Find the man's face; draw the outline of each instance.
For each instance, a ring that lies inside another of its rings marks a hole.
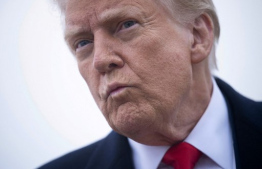
[[[165,11],[158,3],[152,0],[69,0],[67,8],[65,12],[66,22],[65,38],[71,50],[76,57],[81,75],[85,80],[97,104],[111,127],[116,131],[141,142],[146,142],[150,144],[155,144],[154,140],[150,140],[168,125],[173,125],[182,126],[185,117],[183,114],[184,106],[189,97],[191,87],[192,75],[191,54],[190,49],[192,41],[190,30],[180,24]]]

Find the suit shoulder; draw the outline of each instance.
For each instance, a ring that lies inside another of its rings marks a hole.
[[[97,147],[101,144],[102,140],[101,140],[87,146],[71,152],[66,154],[43,165],[44,166],[39,167],[39,169],[62,169],[60,168],[67,169],[76,169],[74,168],[80,169],[85,168],[88,161],[90,157]]]
[[[257,102],[243,96],[239,93],[236,91],[230,86],[220,79],[216,77],[216,81],[226,100],[229,107],[233,114],[234,119],[247,123],[250,123],[250,125],[254,125],[258,126],[255,128],[262,130],[262,122],[261,124],[262,118],[262,102]]]

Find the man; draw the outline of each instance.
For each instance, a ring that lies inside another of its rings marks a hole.
[[[85,80],[99,108],[114,131],[104,139],[86,147],[68,154],[45,165],[41,168],[138,168],[172,168],[173,162],[166,162],[166,158],[169,147],[188,146],[198,153],[196,160],[192,163],[191,168],[224,168],[228,169],[243,168],[262,169],[260,158],[262,151],[262,104],[254,102],[240,95],[220,79],[214,79],[210,73],[215,60],[215,39],[219,38],[219,24],[212,0],[98,0],[66,0],[68,1],[57,1],[65,18],[65,39],[71,51],[76,58],[81,75]],[[173,163],[189,163],[181,159]],[[181,148],[182,154],[188,150]],[[178,154],[173,156],[182,157]]]

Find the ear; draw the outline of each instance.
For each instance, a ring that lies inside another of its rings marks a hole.
[[[196,18],[193,24],[193,31],[192,29],[193,36],[193,40],[191,48],[191,60],[193,64],[196,64],[202,61],[208,57],[211,51],[213,45],[214,39],[214,28],[213,23],[209,15],[207,14],[203,14]]]

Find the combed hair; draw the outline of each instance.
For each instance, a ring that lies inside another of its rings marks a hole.
[[[220,26],[218,17],[212,0],[155,0],[159,2],[163,5],[163,7],[170,11],[172,15],[175,16],[178,21],[182,23],[189,23],[193,21],[203,13],[207,13],[211,18],[213,22],[215,40],[213,46],[212,50],[209,57],[209,64],[210,70],[217,68],[216,64],[216,60],[215,51],[216,43],[218,42],[220,34]],[[61,11],[62,15],[65,12],[67,0],[53,0],[59,7]]]

